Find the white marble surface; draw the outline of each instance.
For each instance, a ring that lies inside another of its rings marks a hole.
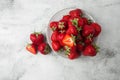
[[[0,0],[0,80],[120,80],[120,36],[119,38],[120,30],[120,0]],[[99,38],[98,43],[99,44],[101,48],[99,54],[95,57],[82,57],[78,59],[72,61],[55,55],[50,54],[45,56],[40,54],[34,55],[31,54],[25,50],[25,46],[29,40],[29,34],[35,30],[36,31],[41,31],[45,33],[45,30],[49,20],[53,14],[54,14],[58,11],[64,8],[70,7],[74,7],[72,6],[78,6],[78,7],[88,11],[96,20],[98,22],[102,25],[102,33]]]

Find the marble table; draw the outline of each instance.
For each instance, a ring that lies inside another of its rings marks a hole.
[[[119,21],[120,15],[120,1],[118,0],[57,0],[5,0],[0,0],[0,80],[120,80],[120,36],[119,38],[120,30],[120,19]],[[30,42],[29,38],[29,34],[34,31],[40,31],[44,33],[46,33],[46,28],[48,24],[50,18],[58,11],[62,9],[70,7],[73,7],[76,6],[83,9],[87,11],[93,16],[94,16],[95,20],[101,24],[102,28],[102,32],[99,38],[98,43],[100,46],[100,52],[94,57],[86,57],[82,56],[78,59],[72,61],[56,55],[53,55],[53,52],[45,56],[38,53],[37,55],[33,55],[29,53],[29,52],[25,50],[25,47],[28,42]]]

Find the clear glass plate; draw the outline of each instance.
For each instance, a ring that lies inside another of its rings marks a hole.
[[[72,7],[74,8],[66,8],[57,12],[55,15],[53,15],[49,22],[50,24],[50,22],[55,21],[60,21],[58,20],[62,19],[63,14],[64,15],[67,15],[69,12],[70,11],[74,9],[76,9],[76,7]],[[52,43],[51,39],[52,31],[49,26],[49,23],[47,28],[46,32],[46,35],[48,43],[49,44],[51,48],[54,53],[54,54],[59,55],[63,57],[67,58],[67,57],[64,52],[55,52],[52,47],[51,43]],[[81,9],[84,15],[82,16],[86,17],[94,22],[95,22],[94,18],[86,11],[82,9]]]

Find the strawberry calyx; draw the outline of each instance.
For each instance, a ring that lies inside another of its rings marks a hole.
[[[36,36],[37,38],[40,33],[41,35],[41,32],[34,32],[33,34],[37,35]]]
[[[92,20],[90,19],[88,19],[88,24],[91,24],[92,22]]]
[[[59,51],[58,49],[58,53],[64,52],[63,51],[64,49],[62,47]]]
[[[81,27],[77,27],[77,31],[79,32],[83,29]]]
[[[74,18],[72,21],[72,23],[77,29],[78,25],[78,18]]]
[[[76,36],[75,36],[71,34],[71,35],[74,45],[76,45]]]
[[[93,34],[89,34],[91,35],[87,36],[87,39],[91,39],[93,36]]]
[[[99,52],[100,47],[98,46],[94,43],[93,45],[96,50],[96,52]]]
[[[55,31],[56,29],[57,28],[53,26],[51,29],[53,30],[51,31]]]
[[[46,45],[44,52],[47,54],[51,51],[51,49],[49,45]]]
[[[65,49],[65,55],[69,55],[70,51],[70,47],[66,46],[65,47],[66,51]]]
[[[63,33],[67,30],[61,30],[58,32]]]
[[[59,27],[60,29],[64,29],[65,27],[64,22],[59,22],[58,28]]]

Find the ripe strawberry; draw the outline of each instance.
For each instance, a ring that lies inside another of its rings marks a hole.
[[[70,17],[68,22],[68,26],[74,26],[78,27],[78,23],[79,17]]]
[[[52,47],[54,50],[55,51],[59,51],[61,48],[61,46],[59,42],[53,41],[52,42]]]
[[[44,35],[41,33],[35,32],[31,34],[30,35],[30,40],[36,45],[37,45],[41,44],[44,40]]]
[[[64,20],[60,20],[58,23],[58,29],[60,30],[68,28],[67,27],[67,22]]]
[[[82,14],[82,10],[78,9],[74,9],[76,10],[72,10],[69,12],[70,16],[75,17],[80,17]]]
[[[84,43],[80,42],[82,43],[78,43],[77,45],[77,49],[80,53],[81,52],[84,50]]]
[[[76,46],[71,47],[65,46],[66,52],[65,52],[68,56],[68,58],[72,60],[79,57],[80,55],[77,51]]]
[[[63,47],[64,43],[63,45],[62,41],[65,35],[65,33],[60,33],[57,37],[58,40],[61,46],[62,45]]]
[[[53,31],[58,30],[58,22],[54,21],[52,22],[51,22],[49,26],[50,26],[50,27]]]
[[[91,44],[93,42],[93,38],[86,38],[88,39],[84,39],[86,40],[84,41],[86,45]]]
[[[85,25],[83,28],[82,32],[82,36],[86,37],[90,35],[90,34],[93,35],[95,31],[93,27],[89,25]]]
[[[93,26],[95,30],[94,38],[95,37],[96,37],[100,34],[101,30],[101,26],[97,23],[92,23],[91,26]]]
[[[88,37],[90,38],[86,38],[84,42],[86,45],[91,44],[93,41],[93,37]]]
[[[85,26],[86,24],[87,26],[88,22],[87,18],[83,17],[82,19]]]
[[[64,15],[62,19],[63,20],[68,21],[71,16],[69,15]]]
[[[64,46],[68,46],[71,47],[77,44],[74,42],[76,41],[76,37],[75,36],[66,34],[63,39],[62,42],[63,45],[64,43]]]
[[[71,17],[68,22],[68,27],[71,26],[75,26],[78,32],[81,31],[81,30],[83,26],[83,20],[79,17]]]
[[[67,34],[72,35],[70,34],[77,35],[78,33],[77,28],[74,26],[69,26],[69,27],[66,32]]]
[[[37,52],[36,45],[32,44],[28,44],[26,47],[27,50],[33,54],[36,54]]]
[[[58,31],[54,31],[51,36],[51,40],[54,41],[58,41],[57,37],[59,33]]]
[[[94,39],[93,37],[94,36],[90,34],[90,35],[84,38],[84,43],[87,45],[92,43]]]
[[[41,54],[45,54],[44,55],[49,53],[51,50],[48,44],[44,42],[42,43],[38,46],[38,51],[42,52],[41,53]]]
[[[96,55],[98,51],[98,47],[97,46],[93,46],[91,43],[90,45],[86,46],[83,52],[83,55],[86,56],[95,56]]]
[[[81,18],[79,18],[78,21],[78,27],[82,27],[84,23],[83,19]]]

